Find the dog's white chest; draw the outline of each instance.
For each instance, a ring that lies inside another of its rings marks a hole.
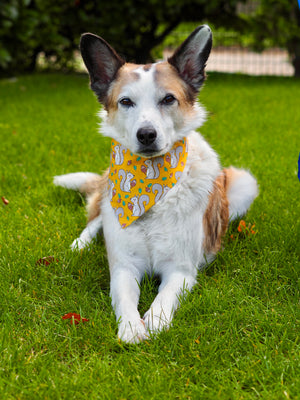
[[[189,259],[188,265],[192,265],[196,268],[203,261],[201,252],[203,236],[203,217],[214,180],[219,173],[219,165],[217,157],[213,151],[204,140],[196,133],[189,136],[189,154],[185,169],[178,183],[166,193],[163,198],[141,217],[124,229],[121,228],[112,208],[108,197],[103,200],[102,209],[104,232],[108,252],[112,258],[126,258],[130,255],[134,255],[133,259],[143,271],[153,271],[159,274],[169,265],[176,260],[182,259],[183,264],[185,259]],[[134,210],[138,211],[135,206]]]

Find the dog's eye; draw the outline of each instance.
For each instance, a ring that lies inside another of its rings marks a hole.
[[[118,102],[122,105],[126,107],[130,107],[134,106],[134,105],[133,101],[129,98],[123,98]]]
[[[173,95],[169,94],[167,95],[161,100],[161,104],[164,105],[172,105],[176,100],[176,99]]]

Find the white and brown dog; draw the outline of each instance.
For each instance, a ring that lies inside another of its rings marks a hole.
[[[136,343],[170,326],[174,312],[178,306],[180,296],[195,285],[198,270],[214,258],[221,245],[221,238],[227,228],[229,221],[245,213],[258,193],[256,181],[249,172],[233,168],[221,169],[217,155],[203,138],[195,130],[205,122],[205,111],[197,102],[198,92],[205,78],[204,68],[212,46],[212,34],[209,26],[200,26],[187,38],[168,61],[145,65],[127,63],[101,38],[92,34],[83,34],[81,41],[81,53],[90,75],[91,87],[103,105],[101,130],[103,135],[112,137],[111,163],[108,172],[101,176],[91,173],[76,173],[54,177],[54,184],[87,193],[89,222],[79,238],[73,242],[72,248],[82,248],[88,245],[102,227],[107,249],[111,280],[111,300],[119,323],[118,337],[125,342]],[[161,280],[157,295],[150,308],[141,319],[138,309],[140,283],[145,273],[158,275]]]

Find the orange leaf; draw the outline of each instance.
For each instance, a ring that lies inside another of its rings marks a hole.
[[[86,322],[90,319],[82,318],[80,314],[72,313],[68,313],[63,316],[62,317],[63,320],[65,320],[69,319],[71,324],[77,325],[81,322]]]
[[[243,232],[246,228],[246,224],[244,220],[241,220],[239,223],[238,229],[237,227],[238,232]]]
[[[52,256],[49,256],[41,258],[35,263],[38,265],[45,265],[47,266],[54,262],[59,262],[59,260]]]

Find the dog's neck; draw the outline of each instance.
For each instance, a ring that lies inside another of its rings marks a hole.
[[[169,190],[172,189],[179,180],[182,174],[186,164],[188,152],[187,145],[187,138],[186,138],[175,143],[171,150],[166,155],[151,158],[147,158],[136,155],[115,140],[112,139],[109,175],[109,195],[112,206],[122,228],[125,228],[141,216],[166,195]]]

